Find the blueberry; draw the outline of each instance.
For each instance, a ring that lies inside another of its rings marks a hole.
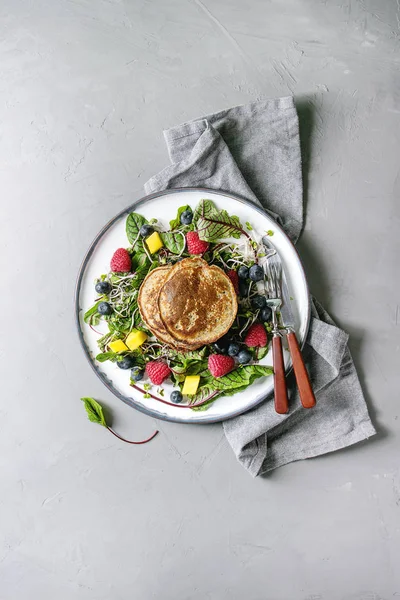
[[[112,309],[110,304],[106,302],[101,302],[98,304],[97,311],[102,315],[109,315],[112,313]]]
[[[146,237],[150,235],[154,230],[154,229],[151,225],[147,224],[143,224],[141,227],[139,232],[142,237]]]
[[[249,272],[249,278],[253,281],[261,281],[264,277],[264,272],[261,266],[255,264],[250,267]]]
[[[170,396],[171,401],[175,403],[181,403],[183,399],[183,396],[181,392],[176,390],[177,391],[173,391]]]
[[[247,282],[245,280],[241,279],[239,281],[239,293],[241,297],[246,297],[248,294],[249,286]]]
[[[95,289],[97,293],[102,294],[108,294],[111,290],[111,286],[109,282],[107,281],[100,281],[95,285]]]
[[[266,300],[265,296],[259,295],[255,295],[251,300],[251,304],[253,308],[257,310],[260,309],[264,308],[266,305]]]
[[[240,279],[248,279],[249,275],[249,269],[247,266],[241,265],[243,266],[240,266],[237,272]]]
[[[228,350],[228,347],[230,343],[229,337],[225,335],[215,342],[213,344],[214,349],[219,353],[222,354],[226,354]]]
[[[229,346],[227,351],[229,356],[235,356],[239,353],[240,349],[240,347],[238,343],[234,342],[232,342]]]
[[[250,352],[246,350],[241,350],[237,356],[237,359],[240,364],[244,364],[248,363],[252,360],[252,356]]]
[[[261,310],[259,314],[259,318],[262,322],[266,322],[271,320],[272,314],[271,308],[267,306]]]
[[[193,214],[192,210],[188,209],[181,214],[180,219],[181,224],[188,225],[190,225],[192,222],[193,218]]]
[[[121,359],[122,360],[117,361],[117,366],[121,369],[125,370],[130,369],[133,367],[134,363],[134,358],[128,355]]]
[[[142,369],[139,368],[141,367],[136,366],[132,368],[131,373],[131,379],[134,381],[138,381],[142,380],[144,374]]]

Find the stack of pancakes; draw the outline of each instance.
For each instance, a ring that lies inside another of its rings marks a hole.
[[[233,285],[223,270],[216,266],[211,266],[204,260],[196,257],[184,259],[174,265],[161,266],[151,271],[144,280],[139,291],[138,304],[142,319],[150,331],[160,340],[181,351],[190,351],[215,341],[222,337],[232,325],[237,313],[237,298]]]

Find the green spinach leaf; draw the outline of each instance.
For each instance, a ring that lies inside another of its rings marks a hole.
[[[129,241],[132,245],[140,239],[139,234],[140,229],[143,224],[147,223],[147,219],[138,213],[133,212],[128,215],[126,222],[126,231],[127,237]]]

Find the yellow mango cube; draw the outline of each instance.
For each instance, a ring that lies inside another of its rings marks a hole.
[[[114,341],[109,343],[108,345],[111,351],[118,353],[126,351],[128,351],[128,348],[125,343],[121,340],[116,340]]]
[[[154,231],[146,240],[146,243],[150,253],[153,254],[159,250],[164,246],[163,242],[158,232]]]
[[[183,387],[182,392],[183,395],[192,395],[196,394],[200,380],[200,375],[192,375],[190,376],[186,376]]]
[[[128,347],[132,351],[136,349],[141,345],[147,340],[147,334],[142,331],[136,330],[131,331],[128,336],[125,341],[125,342]]]

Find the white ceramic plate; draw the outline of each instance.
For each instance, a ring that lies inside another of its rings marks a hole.
[[[76,315],[79,334],[85,353],[94,370],[106,386],[119,398],[131,406],[152,416],[166,420],[187,423],[207,423],[221,421],[238,415],[256,406],[265,399],[272,402],[273,376],[258,379],[244,391],[231,397],[227,396],[216,400],[207,411],[199,412],[186,408],[170,407],[150,398],[146,399],[129,385],[129,372],[118,369],[114,363],[97,363],[94,358],[98,352],[97,341],[98,337],[83,320],[83,314],[93,303],[95,297],[94,282],[99,275],[108,271],[111,256],[118,247],[126,247],[128,243],[125,231],[126,216],[133,211],[140,213],[148,219],[155,217],[166,227],[170,219],[174,218],[179,207],[186,204],[194,208],[202,198],[211,199],[218,207],[238,216],[243,223],[250,222],[254,229],[254,233],[261,238],[270,229],[274,234],[271,241],[279,252],[286,272],[299,341],[302,346],[308,331],[310,312],[309,294],[306,280],[300,260],[294,246],[284,232],[271,217],[255,205],[232,194],[197,188],[184,188],[169,190],[148,196],[133,204],[109,222],[98,235],[91,245],[85,257],[78,277],[76,293]],[[271,351],[260,363],[267,365],[272,365]],[[164,384],[165,398],[168,399],[173,385]],[[287,370],[291,367],[289,354],[285,350],[285,362]],[[107,332],[106,323],[95,328]]]

